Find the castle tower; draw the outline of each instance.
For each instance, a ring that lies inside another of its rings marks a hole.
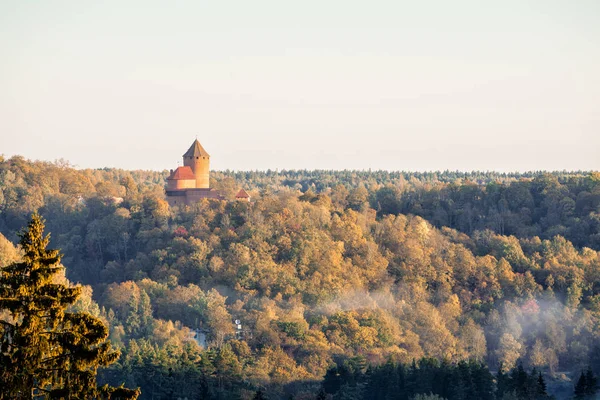
[[[210,156],[202,146],[197,139],[196,139],[189,149],[183,156],[183,165],[191,168],[195,176],[196,183],[195,188],[210,188],[209,177],[209,168]]]

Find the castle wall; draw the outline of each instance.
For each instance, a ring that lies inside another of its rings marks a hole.
[[[213,199],[220,199],[221,197],[219,192],[215,190],[205,189],[195,189],[190,190],[186,190],[186,195],[188,204],[192,204],[206,198]]]
[[[169,206],[174,206],[191,205],[196,203],[204,199],[213,199],[222,200],[223,198],[219,191],[213,189],[209,189],[187,188],[189,189],[173,190],[166,190],[166,198]]]
[[[195,188],[196,186],[196,180],[192,179],[171,179],[167,181],[167,190],[175,190],[191,188]]]
[[[184,190],[169,190],[169,188],[166,192],[166,200],[170,207],[177,206],[188,205],[187,200],[186,191]]]

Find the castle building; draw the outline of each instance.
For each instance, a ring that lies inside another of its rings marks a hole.
[[[250,196],[243,188],[239,190],[239,192],[235,195],[236,200],[249,202],[250,200]]]
[[[191,146],[183,156],[183,166],[178,167],[175,171],[171,170],[167,179],[166,196],[167,201],[170,206],[190,205],[203,199],[216,199],[220,200],[224,199],[220,192],[210,187],[210,156],[202,146],[198,140],[195,140]]]

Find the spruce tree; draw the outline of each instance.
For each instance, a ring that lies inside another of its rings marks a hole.
[[[325,400],[327,399],[327,395],[324,390],[325,389],[321,388],[318,393],[316,399],[317,400]]]
[[[586,394],[587,385],[586,378],[585,374],[582,372],[574,388],[574,394],[575,399],[584,399]]]
[[[262,389],[263,388],[259,388],[259,389],[255,394],[253,398],[253,400],[266,400],[265,394],[264,393]]]
[[[537,382],[537,398],[540,399],[544,399],[548,397],[547,388],[547,386],[541,372],[541,370],[538,375]]]
[[[81,292],[81,287],[68,287],[53,280],[62,269],[59,251],[47,249],[50,235],[44,236],[44,222],[39,215],[34,214],[26,229],[19,234],[23,260],[0,269],[0,309],[9,311],[10,318],[0,321],[0,399],[89,399],[93,398],[114,399],[137,399],[140,390],[131,390],[121,387],[97,386],[96,379],[97,368],[116,362],[119,352],[112,349],[107,337],[108,330],[101,320],[87,313],[68,312],[68,307],[76,301]]]
[[[529,385],[530,381],[529,376],[525,370],[521,362],[519,362],[516,368],[511,371],[511,379],[513,387],[517,394],[521,398],[529,398]]]
[[[503,371],[503,365],[504,364],[500,363],[496,377],[496,399],[501,400],[504,396],[504,394],[510,392],[511,388],[510,376]]]
[[[586,382],[585,395],[590,397],[593,398],[593,397],[596,393],[598,389],[597,379],[594,375],[592,370],[591,367],[588,367],[585,377]]]

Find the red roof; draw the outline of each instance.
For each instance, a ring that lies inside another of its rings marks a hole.
[[[170,175],[168,179],[173,180],[191,180],[195,179],[195,176],[193,172],[189,166],[182,166],[184,167],[179,167]]]
[[[242,188],[236,195],[236,198],[248,198],[250,197],[248,193]]]

